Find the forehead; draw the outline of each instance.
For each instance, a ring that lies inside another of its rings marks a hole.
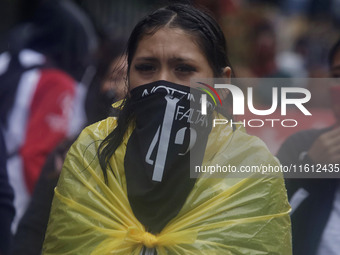
[[[150,35],[146,35],[142,37],[138,44],[135,55],[136,57],[152,55],[158,57],[170,57],[168,56],[179,57],[177,56],[192,58],[192,57],[201,58],[205,58],[204,53],[198,44],[195,36],[188,33],[181,29],[177,28],[161,28],[154,33]]]

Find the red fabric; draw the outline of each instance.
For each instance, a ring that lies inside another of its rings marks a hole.
[[[71,114],[75,96],[75,91],[76,85],[74,80],[69,76],[63,72],[53,69],[45,69],[41,71],[41,76],[34,94],[30,109],[30,115],[28,118],[25,140],[20,150],[21,155],[23,160],[24,174],[28,190],[31,194],[35,184],[40,174],[43,165],[48,155],[55,147],[59,143],[66,137],[70,121],[69,114]]]

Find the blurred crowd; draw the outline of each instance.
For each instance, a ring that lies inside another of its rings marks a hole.
[[[132,27],[141,16],[166,2],[151,0],[112,1],[108,0],[93,1],[87,0],[49,0],[17,1],[2,1],[0,5],[1,22],[0,31],[0,99],[1,150],[0,173],[0,254],[40,254],[53,194],[66,152],[83,127],[116,114],[110,105],[126,96],[126,62],[124,51],[127,37],[130,33]],[[195,0],[195,4],[203,6],[212,12],[224,30],[235,75],[241,78],[303,78],[328,77],[328,51],[339,37],[340,11],[340,0],[203,0]],[[328,90],[318,84],[304,84],[314,95],[309,103],[313,107],[329,107]],[[268,103],[266,95],[267,88],[259,86],[257,97],[263,104]]]

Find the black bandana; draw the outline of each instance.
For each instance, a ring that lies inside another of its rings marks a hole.
[[[201,115],[201,91],[185,86],[164,81],[159,81],[140,86],[131,91],[131,105],[136,118],[136,127],[128,141],[124,163],[127,183],[128,196],[133,212],[140,222],[146,227],[149,232],[156,233],[160,232],[169,221],[177,215],[195,183],[195,179],[190,178],[190,164],[201,165],[203,158],[208,137],[211,130],[212,116],[211,112],[206,115]],[[194,159],[189,155],[195,155]]]

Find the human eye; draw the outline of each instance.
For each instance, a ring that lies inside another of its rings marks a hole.
[[[144,63],[140,64],[136,64],[135,66],[135,70],[137,70],[139,72],[144,73],[151,72],[155,71],[156,67],[152,64],[147,63]]]
[[[176,71],[184,74],[188,73],[188,74],[196,71],[196,68],[190,65],[189,65],[184,64],[180,65],[176,67]]]

